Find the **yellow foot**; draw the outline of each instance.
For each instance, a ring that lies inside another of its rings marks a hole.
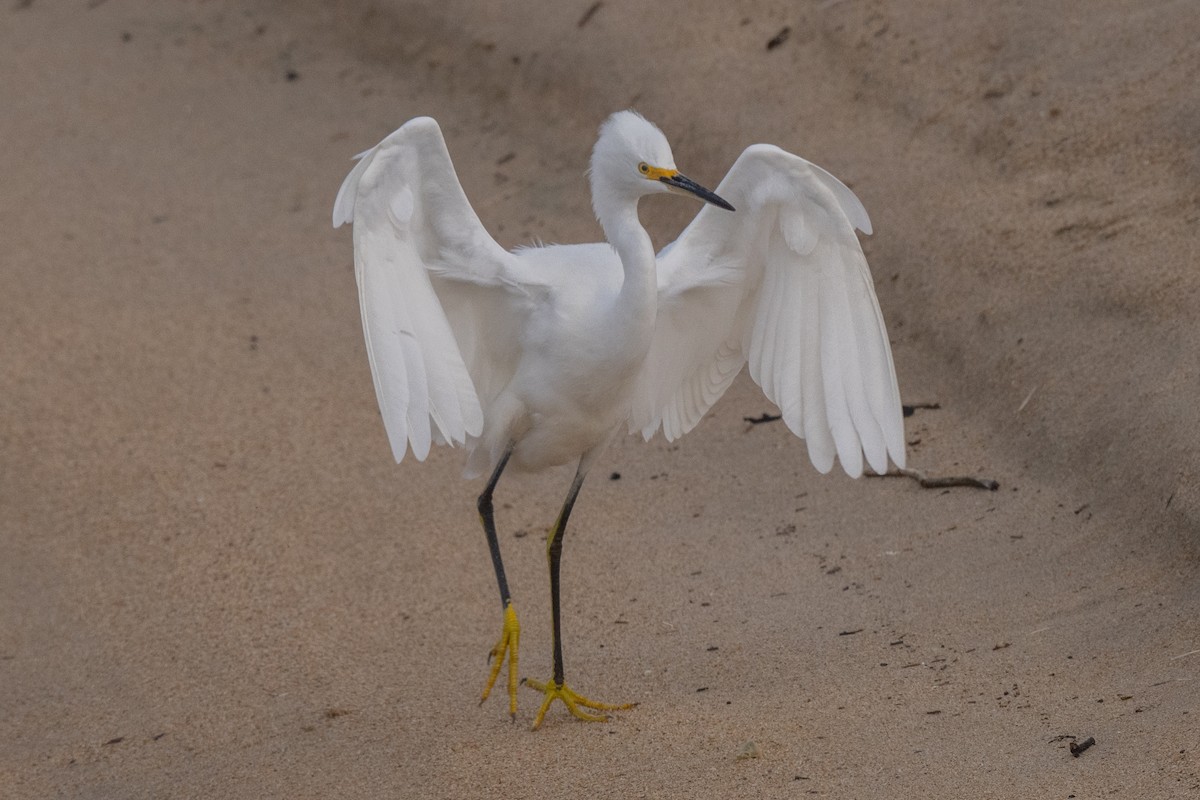
[[[505,608],[503,629],[500,638],[490,652],[491,670],[480,701],[480,706],[488,698],[502,666],[505,654],[508,653],[508,689],[510,718],[515,719],[517,708],[517,674],[520,627],[511,600]]]
[[[581,710],[580,706],[599,711],[627,710],[635,707],[637,703],[621,704],[608,704],[592,701],[576,693],[563,684],[556,684],[553,680],[543,683],[525,678],[524,684],[544,694],[544,698],[533,724],[535,730],[540,726],[547,711],[554,700],[559,699],[565,704],[572,715],[584,721],[601,722],[609,720],[607,715],[591,714]]]

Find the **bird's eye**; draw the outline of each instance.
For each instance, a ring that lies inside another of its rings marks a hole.
[[[648,174],[650,169],[649,165],[645,162],[641,162],[638,166],[639,170],[642,174]]]

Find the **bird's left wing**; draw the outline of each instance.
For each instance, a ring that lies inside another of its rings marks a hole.
[[[333,226],[353,221],[354,254],[364,333],[378,400],[396,461],[401,460],[408,446],[423,461],[433,442],[462,443],[480,434],[483,424],[480,384],[488,384],[489,372],[504,358],[496,351],[516,339],[495,327],[518,316],[509,307],[522,301],[515,258],[489,237],[461,188],[438,124],[430,118],[416,118],[361,155],[339,190],[333,209]]]
[[[787,427],[807,441],[811,461],[822,473],[831,469],[836,453],[848,475],[861,475],[864,453],[875,472],[886,472],[888,456],[898,465],[905,463],[901,407],[888,339],[870,274],[854,229],[870,233],[870,222],[860,202],[844,184],[817,166],[771,145],[754,145],[741,155],[716,191],[738,210],[732,213],[706,205],[675,243],[665,248],[658,258],[659,316],[651,349],[635,388],[630,428],[649,439],[659,428],[671,440],[692,429],[748,362],[751,376],[780,409]]]

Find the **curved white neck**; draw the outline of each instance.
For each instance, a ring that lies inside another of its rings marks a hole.
[[[602,210],[599,220],[609,242],[617,252],[623,266],[624,280],[617,303],[632,316],[652,323],[657,311],[657,279],[655,267],[655,253],[651,239],[640,223],[637,213],[637,198],[631,201],[623,202]]]

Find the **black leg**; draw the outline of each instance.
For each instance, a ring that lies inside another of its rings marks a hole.
[[[553,679],[556,686],[561,689],[564,684],[564,675],[560,618],[560,567],[563,539],[569,516],[584,479],[584,473],[577,472],[557,521],[547,541],[547,556],[549,565],[552,619],[553,657]]]
[[[501,598],[502,608],[507,608],[512,601],[505,576],[495,524],[492,498],[495,487],[512,454],[512,446],[510,445],[495,468],[484,490],[477,500],[477,507],[486,535]]]
[[[584,458],[581,462],[558,518],[547,540],[547,555],[550,577],[552,620],[553,664],[553,678],[547,683],[525,680],[525,684],[538,691],[543,693],[543,701],[535,718],[533,728],[538,729],[554,699],[562,700],[572,715],[586,721],[603,721],[607,719],[606,715],[588,713],[584,708],[600,711],[631,709],[635,704],[614,705],[596,702],[576,693],[566,686],[564,674],[561,627],[561,609],[560,570],[563,540],[568,520],[590,463],[590,458]]]
[[[515,720],[519,639],[520,628],[505,576],[495,524],[492,498],[495,487],[512,453],[511,444],[495,468],[483,492],[478,499],[477,506],[487,539],[499,590],[504,616],[502,632],[495,646],[490,651],[488,661],[494,660],[480,702],[481,704],[488,698],[504,662],[505,655],[508,654],[508,687],[510,717]]]

